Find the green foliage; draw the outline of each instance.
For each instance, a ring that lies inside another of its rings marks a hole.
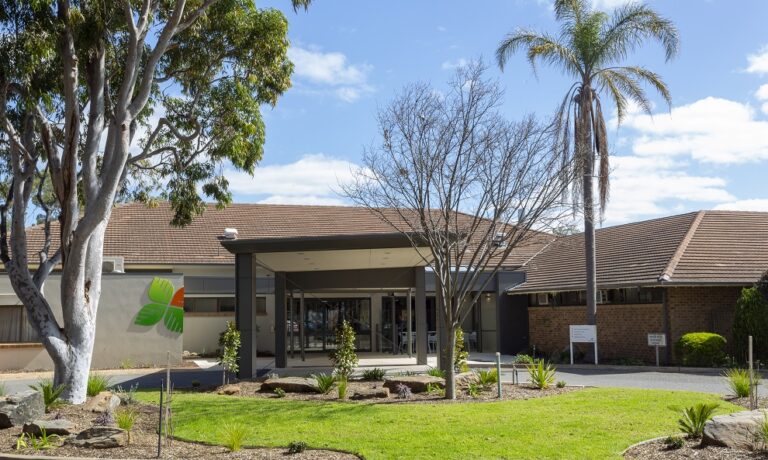
[[[534,363],[528,367],[529,377],[532,385],[539,389],[548,389],[555,381],[556,368],[551,363],[547,363],[542,359],[534,360]]]
[[[396,397],[399,399],[411,399],[413,395],[410,387],[402,383],[401,383],[396,386]]]
[[[556,383],[556,387],[560,389],[565,388],[567,384],[565,381],[561,380]]]
[[[338,399],[346,399],[347,395],[348,386],[348,382],[346,378],[343,378],[338,381],[337,389],[338,391]]]
[[[291,455],[299,454],[305,451],[307,447],[307,443],[302,441],[292,441],[288,446],[288,453]]]
[[[740,398],[745,398],[750,396],[750,373],[748,369],[731,368],[725,371],[723,375],[726,379],[728,385],[734,395]],[[760,374],[754,371],[753,372],[753,383],[758,386],[760,382]]]
[[[746,362],[748,358],[748,336],[753,336],[753,348],[754,358],[763,361],[768,360],[768,301],[765,296],[757,286],[743,289],[735,307],[733,329],[733,348],[736,359],[741,362]],[[768,274],[764,274],[760,286],[765,285]]]
[[[445,395],[445,388],[440,386],[441,385],[430,383],[428,383],[426,388],[426,392],[429,394],[439,395],[437,396],[444,397]]]
[[[332,390],[333,386],[336,381],[336,376],[323,373],[319,374],[312,374],[310,378],[314,378],[317,382],[318,391],[323,394],[328,394]]]
[[[456,330],[455,337],[454,362],[454,368],[459,372],[466,372],[470,369],[467,364],[467,360],[469,356],[464,339],[463,329],[459,328]]]
[[[139,416],[139,412],[135,409],[131,407],[124,407],[118,409],[115,413],[114,418],[116,423],[118,427],[126,431],[128,435],[128,442],[130,443],[131,432]]]
[[[97,395],[102,392],[107,390],[111,385],[111,377],[102,374],[92,373],[88,376],[87,387],[87,396],[92,397]]]
[[[441,369],[433,367],[431,367],[427,370],[427,374],[434,377],[445,378],[445,371]]]
[[[467,389],[467,393],[470,397],[475,398],[479,396],[481,386],[474,382],[472,382],[468,384]]]
[[[62,384],[57,386],[56,387],[51,379],[44,379],[35,384],[30,386],[30,388],[41,393],[42,394],[46,412],[60,405],[61,403],[60,398],[63,392],[66,390],[67,386]]]
[[[678,420],[678,425],[681,431],[690,437],[697,438],[701,438],[706,422],[712,418],[719,405],[718,403],[697,403],[695,405],[682,409],[680,418]]]
[[[380,368],[375,368],[369,369],[364,370],[362,376],[363,380],[368,381],[381,381],[385,378],[386,371]]]
[[[524,354],[519,354],[514,357],[513,362],[516,364],[529,364],[533,363],[533,359],[530,355]]]
[[[122,404],[129,405],[134,405],[138,402],[136,398],[136,393],[139,387],[139,383],[137,382],[132,385],[126,390],[120,385],[116,385],[115,392],[120,399]]]
[[[126,359],[121,360],[120,365],[119,364],[120,369],[131,369],[135,367],[133,362],[130,358],[126,358]]]
[[[494,384],[498,382],[498,374],[496,369],[489,369],[487,370],[477,370],[476,374],[478,378],[478,382],[482,387],[487,388]]]
[[[723,364],[726,358],[725,351],[725,347],[726,341],[724,337],[718,334],[707,332],[691,332],[683,335],[677,343],[677,349],[681,357],[683,365],[687,366],[702,367],[715,367]]]
[[[239,353],[241,345],[241,335],[234,322],[227,320],[227,328],[220,334],[219,341],[220,350],[219,363],[228,373],[237,373],[239,370]]]
[[[679,436],[669,436],[663,440],[665,447],[669,450],[676,450],[684,447],[685,443],[684,439]]]
[[[223,425],[220,434],[220,443],[231,452],[236,452],[242,449],[244,441],[249,432],[248,426],[242,423],[234,422],[230,422]]]
[[[61,439],[57,434],[47,434],[43,428],[39,437],[28,433],[22,433],[16,441],[16,450],[22,450],[30,448],[36,451],[51,449],[58,447]]]
[[[335,343],[336,347],[334,351],[330,354],[331,361],[334,367],[334,373],[338,379],[347,379],[351,376],[354,369],[358,362],[358,358],[355,352],[355,332],[351,325],[347,320],[343,320],[341,324],[336,329]]]
[[[758,422],[753,434],[754,436],[754,443],[753,447],[756,449],[763,450],[763,451],[768,450],[768,411],[763,410],[763,421]]]
[[[286,395],[286,391],[281,388],[275,388],[273,391],[273,392],[277,398],[284,398]]]

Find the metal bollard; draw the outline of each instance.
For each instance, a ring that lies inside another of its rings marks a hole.
[[[502,394],[501,371],[501,357],[500,352],[496,352],[496,360],[497,380],[497,384],[498,398],[502,400]]]

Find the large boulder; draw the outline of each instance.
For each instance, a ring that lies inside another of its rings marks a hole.
[[[761,410],[743,411],[725,415],[715,416],[705,424],[703,435],[702,444],[728,447],[733,448],[750,449],[754,446],[758,429],[765,419],[765,413]]]
[[[231,395],[229,396],[239,395],[243,392],[240,386],[236,384],[228,384],[222,386],[217,390],[217,394],[222,395]]]
[[[317,382],[314,378],[296,377],[283,377],[281,378],[272,378],[265,380],[262,384],[261,391],[274,391],[277,387],[288,393],[304,393],[319,392]]]
[[[120,398],[116,395],[109,391],[104,391],[89,399],[84,406],[84,410],[96,413],[113,412],[120,406],[121,402]]]
[[[37,420],[24,424],[22,432],[35,436],[41,436],[44,430],[47,436],[53,434],[61,436],[66,436],[72,434],[75,429],[75,424],[72,422],[65,419],[56,419],[52,420]]]
[[[477,383],[479,380],[477,374],[474,372],[468,371],[470,372],[466,372],[460,373],[455,375],[455,384],[458,386],[467,386],[471,383]]]
[[[426,375],[420,375],[418,376],[395,376],[385,379],[383,386],[394,392],[397,392],[397,386],[401,384],[408,386],[413,393],[427,392],[427,385],[435,385],[441,388],[445,387],[445,381],[443,378]]]
[[[22,426],[23,424],[42,417],[45,412],[45,408],[42,394],[33,390],[27,390],[3,397],[0,397],[0,429]]]
[[[67,443],[80,447],[93,448],[113,448],[125,446],[129,443],[129,437],[127,431],[116,427],[98,426],[94,426],[79,433],[76,437],[67,439]]]
[[[355,390],[351,398],[353,400],[382,399],[389,398],[390,394],[389,388],[381,387],[380,388],[360,389]]]

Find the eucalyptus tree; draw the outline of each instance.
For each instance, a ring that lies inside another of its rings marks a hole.
[[[554,133],[549,124],[542,124],[530,117],[514,123],[505,119],[498,113],[503,94],[497,83],[485,79],[483,65],[474,63],[458,70],[445,93],[423,83],[408,86],[378,114],[379,138],[374,146],[365,151],[361,168],[355,171],[353,183],[344,187],[345,194],[355,203],[368,209],[408,238],[436,279],[438,323],[447,335],[440,339],[441,368],[446,372],[446,398],[455,399],[455,354],[456,332],[472,310],[489,280],[508,260],[513,251],[550,237],[535,230],[546,228],[559,217],[565,172],[560,171],[561,164],[552,147]]]
[[[0,255],[13,287],[55,365],[54,383],[66,385],[64,399],[77,404],[85,400],[100,295],[104,233],[115,201],[121,197],[148,200],[161,196],[171,201],[175,214],[172,224],[185,225],[205,208],[199,190],[223,206],[232,200],[222,168],[228,164],[250,173],[262,156],[265,131],[259,108],[266,104],[273,105],[289,86],[292,65],[287,58],[287,19],[275,9],[258,9],[251,0],[129,0],[101,1],[39,0],[28,2],[0,1],[0,152],[5,160],[0,172],[4,199],[0,207]],[[58,320],[42,287],[57,265],[61,270],[61,314]],[[26,227],[35,208],[41,209],[45,242],[28,242]],[[311,0],[292,0],[294,9],[306,8]]]
[[[629,103],[633,102],[646,113],[651,114],[652,105],[643,86],[653,88],[671,107],[671,97],[667,86],[658,74],[641,66],[628,66],[623,63],[630,53],[650,40],[658,41],[664,49],[666,60],[672,59],[677,53],[679,45],[678,31],[672,22],[643,4],[630,3],[615,9],[612,15],[591,8],[591,0],[554,0],[555,17],[562,27],[557,35],[522,28],[508,35],[499,45],[496,54],[498,64],[503,70],[509,58],[518,51],[524,52],[535,74],[537,62],[542,62],[557,67],[567,76],[576,80],[568,89],[557,111],[558,137],[557,144],[564,162],[571,165],[574,172],[571,190],[574,208],[583,211],[585,242],[587,309],[588,323],[596,324],[596,280],[594,178],[597,178],[599,213],[601,218],[609,198],[609,145],[602,101],[605,97],[615,105],[619,125],[627,113]],[[595,160],[600,164],[595,176]]]

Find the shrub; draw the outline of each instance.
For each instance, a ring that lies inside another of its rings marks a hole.
[[[533,359],[530,355],[524,354],[518,354],[513,358],[513,362],[516,364],[529,364],[533,363]]]
[[[231,422],[233,423],[228,423],[223,426],[220,434],[222,445],[227,448],[230,452],[234,452],[238,451],[242,448],[244,440],[248,431],[247,425],[241,423]]]
[[[380,381],[384,379],[386,371],[380,368],[374,368],[372,369],[366,369],[363,373],[363,380],[368,381]]]
[[[766,298],[766,293],[761,291],[758,285],[765,285],[768,277],[767,271],[755,287],[743,289],[735,307],[733,329],[733,348],[735,356],[739,362],[746,362],[748,357],[748,336],[752,335],[753,339],[754,359],[768,360],[768,302]]]
[[[567,383],[565,381],[561,380],[556,383],[556,387],[561,389],[566,387]]]
[[[342,379],[347,379],[351,376],[354,369],[358,362],[358,358],[355,352],[355,334],[354,330],[348,321],[344,320],[340,326],[336,328],[336,335],[335,339],[336,349],[331,353],[330,357],[334,367],[334,372],[337,378]]]
[[[239,352],[241,345],[241,337],[240,332],[237,328],[235,323],[231,321],[227,321],[227,328],[219,335],[219,345],[221,350],[218,363],[224,368],[223,379],[223,383],[226,383],[228,373],[237,373],[239,370]]]
[[[487,388],[494,384],[498,382],[498,375],[496,369],[491,369],[487,370],[479,370],[477,373],[478,381],[481,386]]]
[[[726,371],[723,374],[727,381],[728,386],[736,397],[743,398],[750,396],[750,375],[749,370],[734,368]],[[753,371],[753,378],[755,385],[759,384],[760,376],[758,373]]]
[[[131,408],[121,408],[116,411],[115,416],[115,421],[118,427],[126,431],[128,435],[128,444],[130,441],[131,431],[137,419],[139,414],[135,409]]]
[[[198,380],[192,380],[191,383],[191,387],[195,389],[197,389],[201,387],[201,382]]]
[[[555,379],[556,368],[551,363],[545,363],[544,359],[535,360],[532,365],[528,367],[528,371],[531,383],[538,389],[547,389],[554,383]]]
[[[763,414],[764,416],[762,421],[757,423],[754,433],[754,439],[753,448],[757,450],[764,450],[768,449],[768,412],[764,411]]]
[[[701,438],[706,422],[712,418],[715,411],[720,405],[716,403],[698,403],[693,406],[683,409],[680,417],[678,421],[678,425],[681,431],[690,437],[697,438]]]
[[[411,399],[413,395],[410,387],[402,383],[397,385],[396,389],[398,399]]]
[[[102,392],[107,390],[111,384],[111,378],[105,375],[95,373],[91,373],[88,378],[87,387],[87,395],[91,397],[95,396]]]
[[[441,369],[433,367],[431,367],[427,370],[427,374],[434,377],[445,378],[445,371]]]
[[[126,358],[121,361],[119,365],[120,369],[132,369],[134,366],[133,362],[130,358]]]
[[[275,388],[273,391],[273,392],[277,398],[284,398],[286,395],[286,391],[281,388]]]
[[[677,343],[679,353],[680,353],[683,365],[687,366],[702,367],[713,367],[721,365],[725,360],[725,352],[724,350],[726,342],[725,338],[718,334],[706,332],[694,332],[683,335]]]
[[[467,393],[470,397],[475,398],[479,395],[480,390],[480,386],[476,383],[472,382],[468,384],[467,389]]]
[[[467,360],[469,356],[469,353],[466,348],[463,331],[461,328],[458,328],[455,333],[454,360],[454,369],[459,372],[466,372],[470,369],[467,364]]]
[[[63,384],[54,387],[53,381],[49,379],[44,379],[33,385],[30,385],[30,388],[41,393],[42,394],[46,412],[60,405],[61,404],[60,397],[67,387]]]
[[[38,437],[28,433],[22,433],[17,440],[16,445],[16,450],[22,450],[27,448],[31,448],[36,451],[58,447],[58,443],[61,438],[55,434],[47,434],[45,430],[42,428],[41,433]]]
[[[347,379],[340,379],[338,382],[337,391],[338,389],[338,399],[346,399],[348,386],[348,382]]]
[[[132,405],[137,404],[136,393],[139,386],[138,382],[129,387],[127,391],[122,386],[118,385],[115,390],[117,395],[120,399],[122,404],[128,405]]]
[[[288,453],[292,455],[298,454],[303,452],[306,450],[307,446],[306,442],[300,441],[294,441],[289,444],[288,449],[289,447]]]
[[[426,388],[426,392],[430,394],[434,394],[443,397],[445,396],[445,389],[439,385],[430,383],[428,383]]]
[[[115,424],[115,419],[114,414],[110,411],[106,411],[101,413],[96,417],[94,418],[92,422],[94,426],[110,426]]]
[[[674,450],[679,449],[683,447],[685,443],[682,437],[678,436],[669,436],[663,440],[665,447],[669,450]]]
[[[333,386],[336,381],[336,376],[323,373],[319,374],[312,374],[311,377],[315,379],[317,382],[318,391],[323,394],[328,394],[332,390]]]

